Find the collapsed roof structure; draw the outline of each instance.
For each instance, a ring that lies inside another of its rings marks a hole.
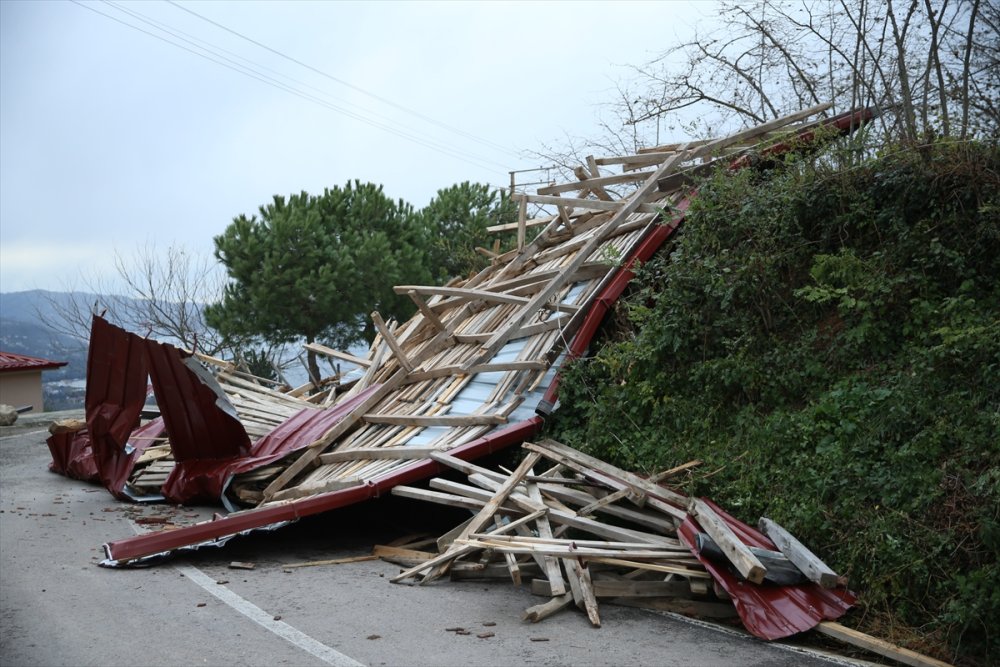
[[[443,469],[439,454],[466,462],[530,439],[557,404],[558,371],[566,360],[583,354],[604,317],[630,281],[634,264],[648,260],[678,229],[695,194],[694,177],[723,165],[732,170],[763,166],[783,153],[815,146],[821,137],[849,133],[875,117],[870,108],[804,123],[831,106],[821,105],[715,140],[653,149],[633,155],[593,159],[576,171],[577,181],[551,185],[521,196],[516,248],[493,257],[489,266],[476,275],[440,286],[405,285],[394,288],[414,301],[418,311],[407,323],[385,323],[378,313],[371,314],[378,333],[364,359],[316,345],[312,349],[361,366],[339,386],[306,398],[303,391],[280,392],[228,363],[134,335],[95,316],[87,374],[86,428],[55,433],[49,441],[56,472],[99,481],[119,499],[222,502],[229,513],[192,526],[109,541],[105,546],[107,567],[140,562],[178,550],[214,545],[251,530],[266,529],[388,493],[392,488],[429,478]],[[137,429],[149,378],[162,416]],[[528,221],[527,206],[532,203],[553,208],[554,214]],[[674,531],[693,521],[678,507]],[[618,165],[623,173],[606,176],[600,168]],[[681,532],[688,547],[694,529],[689,526]],[[743,534],[758,547],[763,536]],[[616,198],[611,189],[624,186],[626,194]],[[664,491],[662,503],[676,502]],[[530,241],[529,229],[541,229]]]

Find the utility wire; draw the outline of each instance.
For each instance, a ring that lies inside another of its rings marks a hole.
[[[450,125],[392,101],[332,75],[247,36],[220,23],[202,15],[172,0],[165,0],[169,4],[238,37],[270,52],[339,84],[350,88],[382,103],[416,117],[426,122],[516,157],[521,157],[517,153],[506,147]]]
[[[501,174],[474,156],[463,155],[455,150],[436,143],[428,139],[414,136],[347,110],[316,97],[303,92],[228,59],[229,63],[219,59],[218,54],[207,55],[138,26],[127,22],[76,0],[71,0],[71,2],[116,22],[181,49],[271,86],[292,94],[334,111],[340,113],[441,153],[479,167]]]
[[[488,158],[421,136],[419,130],[400,124],[395,120],[348,101],[331,96],[328,92],[249,59],[159,21],[153,18],[109,0],[101,0],[106,4],[182,41],[231,63],[233,67],[245,69],[267,79],[270,85],[274,85],[293,94],[300,94],[302,90],[290,90],[291,86],[269,76],[259,70],[265,70],[302,87],[312,90],[341,104],[345,104],[360,110],[366,116],[359,116],[337,106],[323,102],[318,102],[331,109],[380,128],[392,131],[391,126],[395,125],[403,131],[410,133],[407,138],[413,139],[417,138],[427,146],[433,145],[453,156],[464,155],[483,166],[488,163],[503,168],[508,166]],[[228,54],[249,64],[245,65],[223,55]],[[381,119],[383,123],[372,122],[370,115]],[[309,101],[317,101],[308,96]]]

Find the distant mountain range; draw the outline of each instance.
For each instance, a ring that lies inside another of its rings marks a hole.
[[[58,361],[68,361],[67,366],[54,371],[46,371],[43,375],[45,382],[63,380],[84,379],[86,370],[87,341],[58,331],[59,310],[80,296],[97,299],[92,295],[76,295],[72,293],[32,290],[23,292],[0,293],[0,350]]]

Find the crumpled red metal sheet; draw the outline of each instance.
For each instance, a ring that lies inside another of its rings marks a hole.
[[[52,456],[52,461],[49,465],[50,471],[72,478],[87,481],[101,481],[94,458],[89,435],[85,429],[75,432],[64,432],[51,435],[47,440],[48,447]]]
[[[169,436],[171,449],[177,463],[195,459],[229,459],[246,456],[250,448],[249,438],[243,426],[224,393],[208,372],[201,368],[191,356],[170,345],[125,333],[143,344],[155,396]]]
[[[234,475],[250,471],[269,464],[296,450],[304,448],[318,440],[381,385],[373,385],[349,400],[327,410],[305,408],[288,419],[256,442],[247,456],[224,459],[190,459],[178,462],[163,485],[162,492],[167,499],[177,503],[189,503],[194,500],[225,500],[224,493],[229,482]]]
[[[835,620],[847,612],[856,600],[854,594],[845,589],[825,589],[813,583],[790,586],[759,585],[743,580],[730,568],[702,557],[695,546],[695,535],[703,530],[690,515],[678,529],[678,535],[712,576],[732,598],[735,607],[745,627],[754,635],[764,640],[777,640],[812,629],[823,620]],[[745,545],[776,551],[775,544],[760,532],[729,515],[708,499],[703,498],[724,520]]]
[[[99,316],[93,316],[87,367],[87,387],[85,405],[87,427],[84,432],[56,434],[49,438],[49,447],[54,459],[49,469],[75,478],[99,482],[117,498],[127,499],[124,488],[136,460],[163,430],[162,421],[150,423],[134,434],[147,394],[147,369],[141,339],[111,324]]]

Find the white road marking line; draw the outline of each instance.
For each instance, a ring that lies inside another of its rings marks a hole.
[[[48,433],[48,429],[44,429],[40,430],[21,433],[14,434],[0,437],[0,440],[6,440],[14,438],[23,437],[43,433]]]
[[[225,586],[220,584],[197,568],[187,565],[173,565],[174,569],[236,611],[302,650],[335,667],[365,667],[364,664],[318,641],[283,621],[275,620],[274,617]],[[130,519],[128,522],[137,535],[146,532]]]
[[[174,569],[224,603],[258,624],[297,647],[309,653],[330,665],[337,667],[365,667],[361,663],[316,640],[281,620],[275,620],[272,616],[223,585],[219,584],[213,579],[195,567],[186,565],[175,565]]]

